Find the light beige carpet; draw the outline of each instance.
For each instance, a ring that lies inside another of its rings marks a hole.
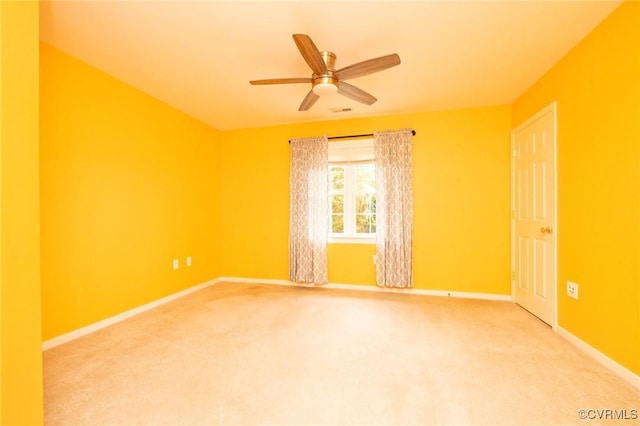
[[[566,342],[534,317],[513,303],[298,287],[221,283],[71,342],[44,352],[46,425],[468,425],[639,424],[632,410],[640,410],[640,392]],[[623,410],[628,420],[579,419],[579,410]]]

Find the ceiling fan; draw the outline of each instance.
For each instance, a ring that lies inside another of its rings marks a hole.
[[[298,111],[305,111],[311,108],[321,95],[337,92],[356,101],[369,105],[377,101],[374,96],[346,82],[346,80],[374,73],[400,64],[400,58],[396,53],[364,61],[336,70],[334,68],[336,57],[334,53],[326,51],[319,51],[309,36],[304,34],[294,34],[293,38],[301,54],[313,72],[311,78],[288,78],[253,80],[249,84],[256,85],[285,84],[296,83],[312,83],[312,88],[301,103]]]

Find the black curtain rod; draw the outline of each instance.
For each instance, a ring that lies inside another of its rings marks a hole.
[[[371,137],[375,134],[371,133],[369,134],[347,135],[341,136],[336,136],[328,137],[327,139],[333,140],[334,139],[346,139],[364,137]],[[412,129],[412,135],[414,136],[416,135],[416,131]],[[290,145],[291,140],[287,141]]]

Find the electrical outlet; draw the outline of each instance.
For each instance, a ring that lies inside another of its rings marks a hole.
[[[186,266],[189,267],[192,265],[192,257],[190,256],[189,255],[186,259]]]
[[[568,296],[577,300],[578,298],[578,284],[570,281],[567,281],[567,294]]]
[[[376,262],[376,256],[374,253],[372,260],[372,261],[375,266]]]
[[[173,265],[173,269],[175,270],[179,268],[179,261],[178,259],[174,259],[172,265]]]

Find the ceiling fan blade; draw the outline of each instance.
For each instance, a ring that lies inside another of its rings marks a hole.
[[[306,111],[310,109],[315,103],[319,98],[319,97],[312,89],[306,96],[302,102],[299,108],[299,111]]]
[[[313,79],[309,78],[280,78],[278,79],[273,79],[251,80],[250,83],[252,85],[262,85],[279,84],[302,83],[311,83]]]
[[[327,73],[327,68],[321,54],[309,36],[302,34],[294,34],[293,37],[296,44],[301,54],[315,75],[316,74],[321,75]]]
[[[370,105],[376,102],[377,98],[366,92],[348,83],[340,81],[338,84],[338,93],[343,95],[354,100],[365,104]]]
[[[400,58],[396,53],[360,62],[343,68],[335,72],[335,76],[340,80],[346,80],[366,75],[380,71],[400,64],[401,62]]]

